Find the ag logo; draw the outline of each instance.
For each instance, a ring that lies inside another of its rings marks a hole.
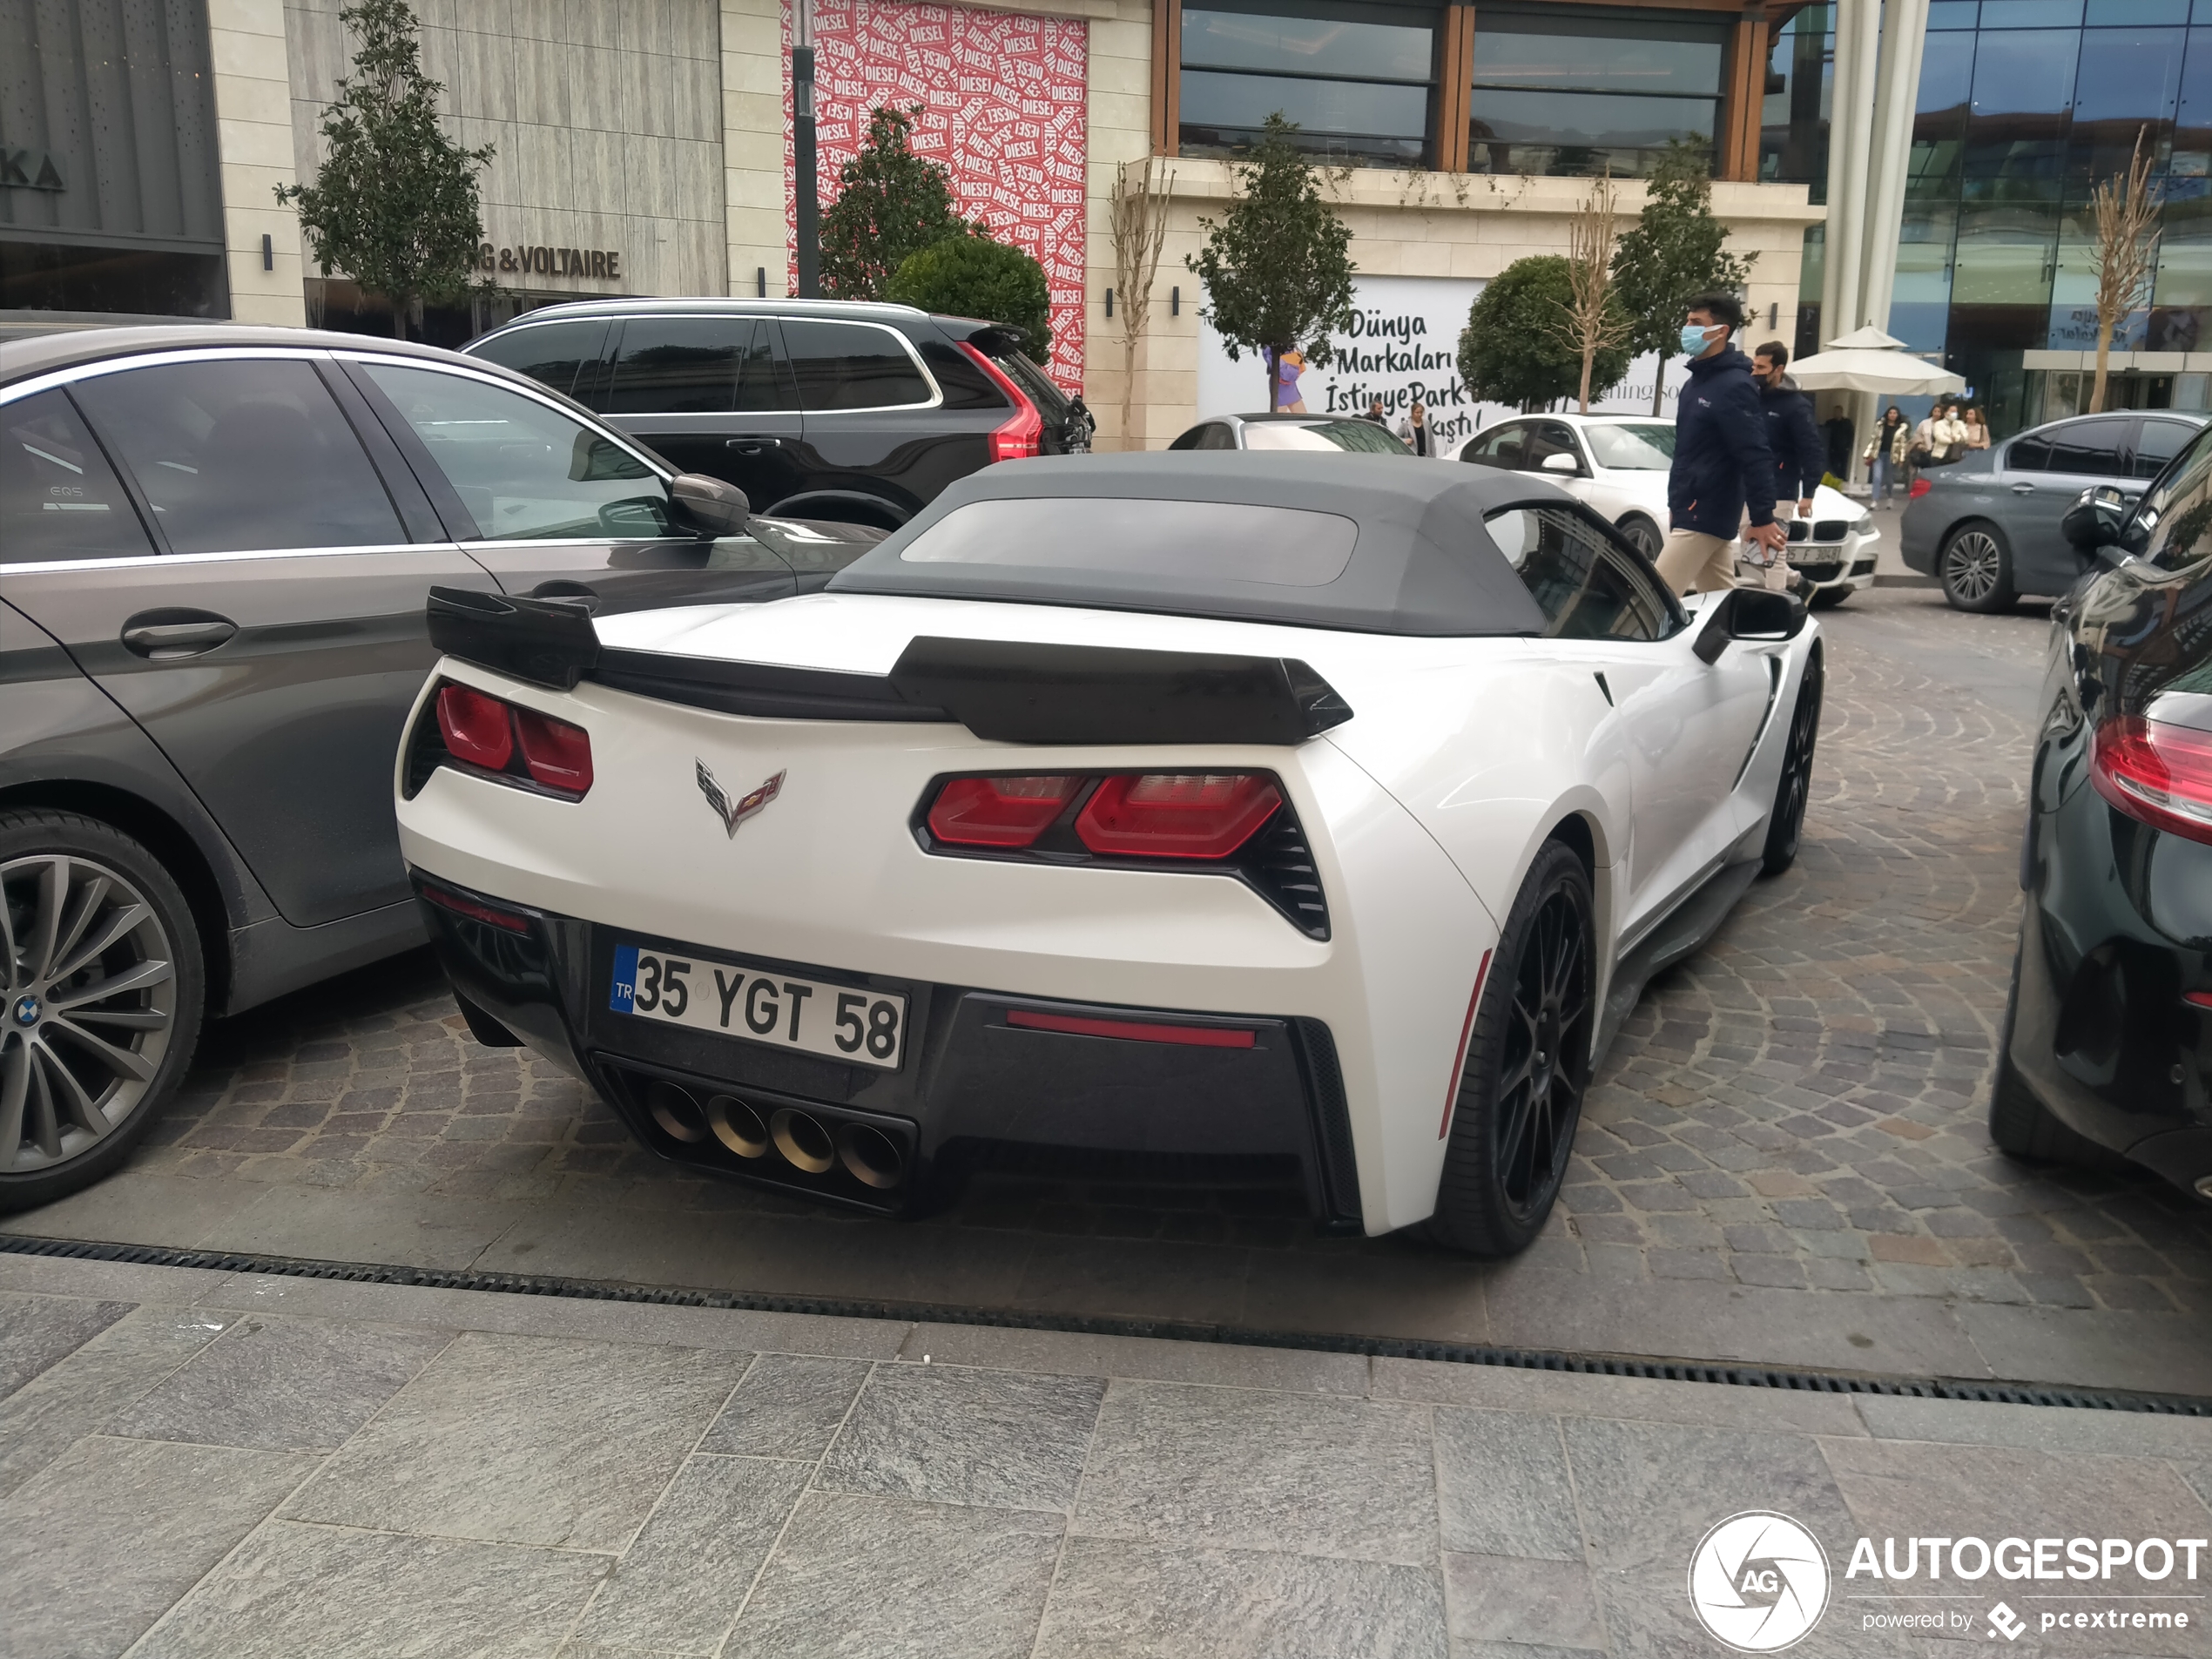
[[[1730,1649],[1747,1653],[1774,1653],[1791,1646],[1812,1629],[1824,1612],[1830,1595],[1830,1571],[1824,1551],[1807,1529],[1789,1517],[1769,1512],[1751,1511],[1731,1516],[1711,1528],[1694,1552],[1689,1575],[1689,1599],[1700,1622],[1712,1636]]]

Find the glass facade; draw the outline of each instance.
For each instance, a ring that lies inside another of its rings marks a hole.
[[[1947,365],[1965,376],[2000,434],[2080,408],[2089,375],[2025,368],[2027,352],[2094,350],[2096,333],[2090,190],[2126,168],[2140,136],[2164,198],[2159,259],[2150,301],[2114,334],[2115,350],[2183,353],[2212,349],[2212,0],[1933,0],[1922,62],[1890,330],[1915,351],[1942,352]],[[1828,115],[1833,59],[1832,7],[1807,6],[1779,30],[1773,44],[1761,146],[1761,178],[1810,184],[1815,202],[1824,199]],[[2117,376],[2107,401],[2119,407],[2204,406],[2206,375],[2178,370]],[[1817,344],[1822,246],[1810,236],[1801,281],[1800,351]]]
[[[1271,112],[1279,111],[1298,126],[1301,146],[1333,161],[1359,165],[1420,168],[1430,164],[1440,10],[1319,0],[1209,0],[1183,9],[1179,150],[1186,156],[1234,155],[1251,146]]]
[[[1477,10],[1469,125],[1469,171],[1480,172],[1582,175],[1609,170],[1615,177],[1641,177],[1671,141],[1689,140],[1710,146],[1716,135],[1728,24],[1718,20],[1635,12],[1483,6]]]
[[[1177,148],[1184,156],[1235,156],[1247,150],[1273,111],[1298,125],[1300,145],[1332,163],[1400,168],[1431,167],[1457,144],[1440,142],[1443,78],[1465,76],[1467,168],[1475,172],[1641,176],[1671,142],[1715,145],[1731,17],[1602,5],[1483,4],[1474,8],[1471,46],[1447,72],[1444,44],[1453,9],[1349,0],[1189,0],[1181,11]]]

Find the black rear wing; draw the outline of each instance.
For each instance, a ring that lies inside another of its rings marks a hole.
[[[430,640],[442,653],[529,682],[567,691],[583,680],[656,699],[752,718],[962,724],[983,739],[1029,744],[1152,744],[1298,745],[1352,718],[1353,711],[1309,664],[1289,658],[917,636],[885,677],[610,648],[599,643],[589,613],[580,605],[439,587],[430,590],[428,613]]]

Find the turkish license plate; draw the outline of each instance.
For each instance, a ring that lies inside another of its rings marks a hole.
[[[610,998],[612,1011],[853,1063],[895,1070],[901,1062],[907,1001],[902,995],[821,982],[708,958],[619,944],[615,950]]]

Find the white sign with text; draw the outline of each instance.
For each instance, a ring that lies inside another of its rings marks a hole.
[[[1332,336],[1332,361],[1304,368],[1297,381],[1297,393],[1308,413],[1359,415],[1379,396],[1393,429],[1416,400],[1425,403],[1440,453],[1450,454],[1470,435],[1519,411],[1472,397],[1459,373],[1456,353],[1471,307],[1484,283],[1473,280],[1362,276],[1355,278],[1353,327]],[[1221,337],[1202,318],[1197,375],[1197,417],[1260,412],[1267,408],[1267,371],[1264,358],[1246,350],[1233,362]],[[1649,414],[1654,358],[1647,355],[1634,361],[1622,383],[1592,400],[1593,413]],[[1670,418],[1684,366],[1677,356],[1668,365],[1663,414]]]

